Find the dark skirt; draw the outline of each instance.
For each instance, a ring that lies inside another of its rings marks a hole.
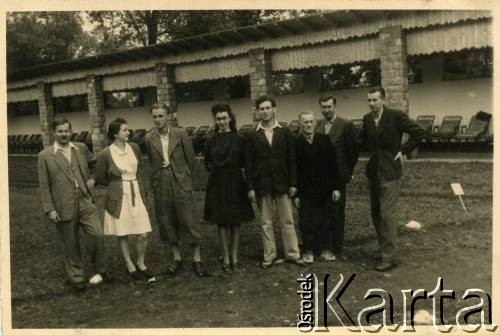
[[[209,175],[206,193],[204,216],[204,220],[212,224],[216,224],[220,226],[226,226],[237,225],[243,222],[252,220],[254,217],[252,206],[247,196],[247,190],[240,167],[226,167],[212,170]]]

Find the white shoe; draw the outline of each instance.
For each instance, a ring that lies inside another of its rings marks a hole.
[[[303,254],[302,259],[305,262],[303,263],[312,264],[314,261],[314,256],[312,252],[311,251],[307,251]]]
[[[98,285],[102,283],[103,281],[103,279],[101,275],[97,273],[98,274],[93,275],[89,280],[89,284],[94,285]]]
[[[336,259],[335,255],[329,250],[323,250],[321,254],[321,256],[322,260],[327,261],[335,261]]]

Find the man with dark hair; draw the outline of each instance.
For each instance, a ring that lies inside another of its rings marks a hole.
[[[399,191],[399,180],[402,174],[402,161],[419,143],[425,135],[424,129],[415,121],[409,118],[407,114],[402,111],[389,108],[385,106],[385,91],[381,86],[368,90],[368,104],[371,111],[364,116],[359,136],[362,144],[368,151],[370,155],[365,172],[368,178],[371,210],[371,217],[377,234],[380,251],[380,262],[374,269],[378,271],[387,271],[397,266],[398,262],[397,255],[397,214]],[[403,132],[409,134],[409,138],[405,144],[401,144]]]
[[[62,246],[64,266],[69,279],[68,283],[79,292],[85,290],[86,284],[78,237],[79,228],[83,229],[92,239],[93,245],[91,259],[94,266],[94,274],[88,282],[93,285],[99,284],[106,278],[105,267],[105,260],[102,225],[92,198],[92,190],[95,182],[89,172],[89,164],[95,163],[95,159],[84,144],[70,142],[71,132],[71,124],[66,119],[56,119],[53,123],[54,144],[40,152],[38,156],[38,169],[40,194],[44,211],[48,217],[56,226]]]
[[[193,189],[193,176],[195,160],[193,146],[185,129],[173,127],[174,120],[168,106],[162,103],[156,103],[151,107],[150,112],[153,120],[154,128],[146,134],[145,139],[146,150],[151,168],[151,186],[154,191],[156,219],[158,223],[161,240],[170,246],[173,254],[173,264],[168,267],[167,272],[172,275],[177,274],[182,268],[182,259],[179,245],[180,241],[180,233],[183,229],[187,234],[192,248],[193,270],[197,277],[208,276],[202,267],[200,245],[202,236],[199,224],[195,220],[192,209],[193,199],[192,195]]]
[[[338,189],[341,195],[338,202],[328,202],[328,218],[329,218],[332,236],[332,247],[334,255],[338,258],[345,259],[343,255],[343,250],[345,219],[345,211],[347,191],[347,185],[352,178],[354,169],[358,159],[358,153],[354,131],[353,123],[349,120],[340,117],[336,112],[336,100],[332,95],[319,97],[319,103],[324,119],[319,121],[315,130],[319,133],[328,135],[335,149],[337,170],[338,171],[340,184]]]
[[[301,258],[293,218],[291,197],[296,195],[297,172],[294,143],[294,139],[289,130],[281,125],[275,119],[276,103],[272,97],[262,96],[255,101],[255,108],[260,121],[256,129],[247,135],[245,153],[245,170],[247,185],[249,190],[248,195],[252,202],[256,202],[260,210],[260,216],[264,254],[262,266],[265,270],[273,264],[283,261],[278,259],[274,234],[273,218],[273,203],[275,203],[279,214],[283,244],[286,260],[292,263],[303,266],[304,264]]]

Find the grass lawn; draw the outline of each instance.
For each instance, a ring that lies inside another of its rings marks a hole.
[[[217,260],[220,250],[215,226],[203,225],[206,238],[202,246],[204,260],[212,276],[199,279],[190,270],[188,247],[184,249],[186,271],[174,278],[162,276],[160,282],[153,284],[130,283],[125,274],[125,266],[119,253],[115,239],[109,237],[106,244],[109,268],[113,281],[78,297],[63,285],[65,278],[54,227],[43,216],[38,194],[36,170],[36,159],[31,157],[9,157],[12,324],[14,328],[46,328],[237,327],[286,327],[295,325],[300,306],[297,279],[301,273],[315,273],[322,280],[324,274],[331,274],[328,290],[332,290],[341,273],[346,278],[355,273],[357,277],[342,299],[343,306],[355,316],[364,307],[374,305],[363,298],[368,288],[381,287],[393,294],[397,321],[402,315],[402,289],[434,289],[438,277],[443,277],[445,289],[455,290],[457,299],[448,303],[449,311],[445,318],[454,321],[454,312],[465,303],[459,300],[466,288],[479,288],[491,293],[492,223],[492,163],[449,163],[411,162],[406,164],[404,177],[401,181],[400,214],[400,267],[389,273],[379,273],[373,270],[377,248],[374,230],[369,219],[369,207],[366,178],[363,173],[364,161],[357,166],[354,181],[349,185],[346,215],[346,253],[349,260],[329,263],[317,262],[305,270],[286,263],[262,271],[258,266],[262,254],[258,223],[252,222],[242,224],[241,261],[246,269],[240,273],[222,274]],[[163,272],[170,258],[160,247],[157,226],[153,222],[153,231],[150,235],[147,259],[148,268],[156,272]],[[206,175],[201,161],[197,163],[193,209],[197,218],[202,218]],[[460,182],[466,194],[464,200],[469,212],[463,212],[450,187],[450,182]],[[423,223],[423,230],[410,231],[403,227],[410,219]],[[102,208],[104,194],[102,189],[96,189],[97,207]],[[429,301],[421,301],[416,307],[433,311]],[[331,325],[340,324],[330,315]]]

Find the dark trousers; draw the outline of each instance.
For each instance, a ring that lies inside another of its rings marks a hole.
[[[391,263],[397,263],[397,212],[399,192],[399,179],[389,181],[379,176],[375,178],[368,178],[369,186],[372,222],[373,222],[377,235],[380,249],[381,261]]]
[[[341,198],[336,202],[328,201],[327,212],[328,210],[328,219],[330,223],[332,246],[332,250],[334,254],[338,256],[343,254],[344,235],[345,223],[346,190],[346,184],[342,184],[338,189],[341,193]]]
[[[305,250],[309,250],[313,251],[317,249],[324,250],[329,249],[331,241],[330,236],[330,226],[327,217],[326,203],[322,206],[307,198],[303,197],[300,198],[299,217],[299,223],[302,234],[302,242],[303,240],[302,249]]]
[[[101,273],[105,271],[105,256],[103,230],[101,221],[96,208],[89,195],[83,195],[79,189],[74,189],[77,194],[75,206],[75,215],[72,220],[59,222],[56,225],[58,233],[62,246],[63,260],[66,272],[71,282],[76,283],[81,282],[85,280],[84,270],[79,240],[79,232],[80,228],[87,234],[92,237],[91,258],[95,273]]]

